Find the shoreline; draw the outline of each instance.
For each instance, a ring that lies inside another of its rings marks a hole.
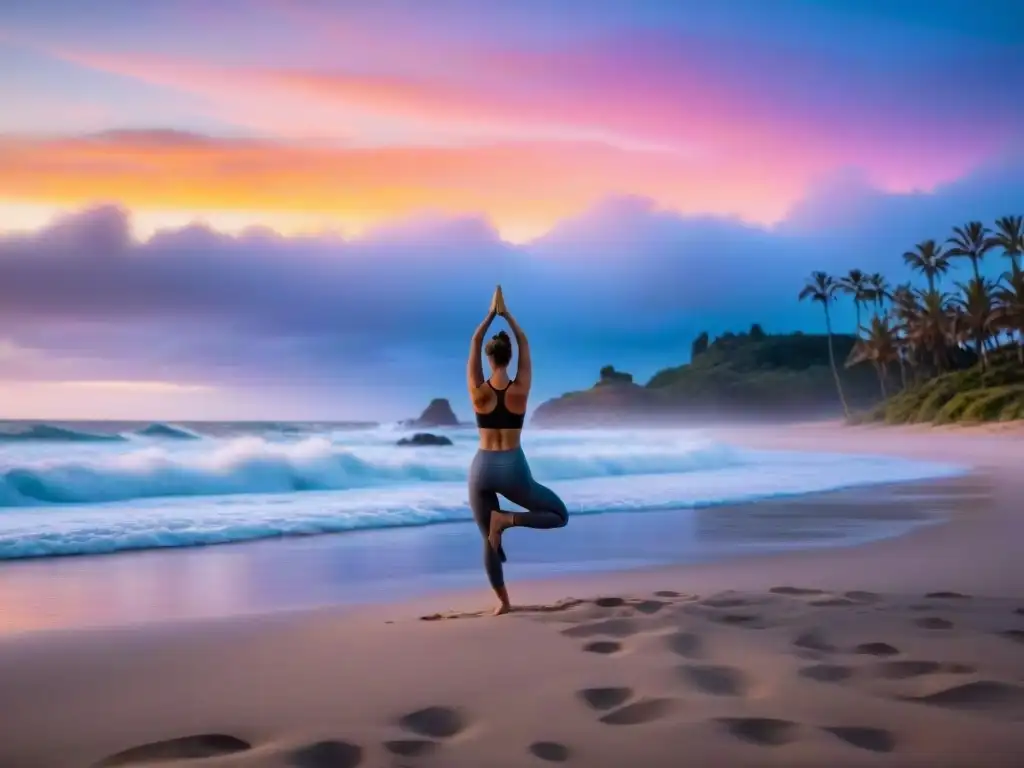
[[[470,524],[459,523],[243,542],[233,545],[132,551],[113,554],[16,560],[1,564],[0,600],[9,613],[0,635],[186,621],[225,615],[227,620],[263,614],[333,608],[356,611],[427,601],[472,600],[489,595],[479,562],[478,532]],[[679,568],[704,568],[861,548],[947,524],[965,490],[974,482],[968,474],[933,479],[877,483],[735,504],[706,505],[699,508],[580,516],[567,537],[526,535],[510,542],[509,584],[514,596],[525,590],[575,588],[608,578]],[[820,524],[812,517],[815,510],[827,510]],[[931,500],[914,500],[919,491],[927,491]],[[133,593],[147,597],[144,603],[132,598]],[[33,608],[46,605],[45,617]],[[367,552],[379,553],[369,562]]]
[[[471,518],[454,520],[425,521],[420,523],[404,523],[397,525],[380,525],[337,531],[328,531],[305,534],[298,533],[276,534],[212,543],[196,543],[130,547],[93,552],[52,553],[0,558],[0,568],[8,564],[54,562],[78,559],[96,559],[123,555],[136,556],[148,553],[168,553],[176,551],[206,551],[224,548],[271,544],[280,541],[301,541],[340,536],[378,533],[387,531],[410,530],[439,526],[465,525],[474,523]],[[970,470],[957,468],[947,475],[936,475],[932,477],[853,483],[823,490],[794,491],[741,499],[727,499],[719,501],[700,502],[689,505],[675,504],[655,508],[613,509],[573,513],[574,519],[605,515],[641,515],[696,511],[798,500],[805,498],[865,490],[882,490],[892,487],[955,480],[970,474]]]
[[[448,523],[473,523],[463,497],[465,483],[449,480],[442,484],[450,497],[443,507],[433,508],[434,517],[393,520],[349,521],[314,517],[295,527],[279,521],[289,519],[287,509],[261,529],[259,519],[240,529],[237,520],[228,533],[216,527],[178,528],[171,519],[168,528],[136,531],[130,537],[108,529],[92,541],[93,532],[81,523],[83,516],[135,512],[145,515],[151,506],[158,509],[169,502],[180,506],[186,516],[190,500],[199,505],[231,502],[254,496],[265,506],[291,500],[301,521],[304,508],[330,508],[338,491],[314,490],[298,493],[237,494],[147,497],[104,502],[11,507],[9,517],[24,529],[32,527],[34,509],[71,519],[75,538],[57,528],[48,535],[28,536],[22,541],[4,531],[0,564],[95,557],[136,553],[198,550],[264,542],[302,540],[337,535],[355,535],[427,528]],[[883,473],[881,477],[865,476],[865,471],[877,471],[878,456],[860,455],[856,459],[867,464],[847,480],[836,476],[837,467],[829,467],[830,474],[819,478],[806,466],[807,456],[794,457],[794,469],[805,476],[777,484],[772,479],[771,459],[785,458],[788,451],[753,451],[767,455],[769,461],[759,467],[760,456],[752,461],[697,469],[694,490],[687,492],[690,470],[596,474],[553,481],[563,488],[574,519],[621,513],[651,514],[672,511],[694,511],[797,498],[801,496],[960,476],[965,468],[946,462],[923,462],[930,466],[914,466],[912,460]],[[652,495],[644,500],[622,498],[614,482],[625,479],[647,485]],[[374,506],[373,488],[348,489],[365,496],[364,505]],[[739,446],[726,444],[715,446],[729,450]],[[687,430],[694,435],[703,434],[698,430]],[[385,494],[399,486],[384,488]]]

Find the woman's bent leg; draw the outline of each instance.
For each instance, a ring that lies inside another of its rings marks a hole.
[[[568,512],[564,503],[553,490],[535,481],[524,457],[516,466],[514,472],[499,490],[502,495],[527,511],[511,513],[511,526],[546,529],[565,527],[568,521]]]

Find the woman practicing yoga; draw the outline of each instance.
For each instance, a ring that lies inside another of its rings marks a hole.
[[[484,538],[485,566],[490,583],[500,601],[495,616],[512,610],[504,583],[502,563],[506,560],[502,545],[502,533],[511,526],[541,529],[558,528],[567,525],[567,508],[555,493],[534,480],[520,443],[532,378],[531,356],[527,338],[507,309],[499,286],[494,295],[488,315],[473,335],[467,369],[468,387],[480,435],[480,445],[469,472],[469,495],[474,517]],[[491,338],[485,350],[491,371],[490,378],[484,379],[481,363],[481,347],[485,335],[494,318],[499,315],[504,318],[515,335],[519,355],[516,378],[509,380],[507,369],[512,357],[512,346],[508,334],[502,331]],[[499,507],[498,494],[528,511],[520,513],[503,512]]]

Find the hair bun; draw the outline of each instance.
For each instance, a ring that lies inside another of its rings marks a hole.
[[[497,340],[502,340],[507,342],[510,341],[510,337],[506,331],[502,330],[495,334],[493,338]]]

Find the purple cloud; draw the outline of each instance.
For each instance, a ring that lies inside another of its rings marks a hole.
[[[819,327],[817,312],[794,301],[797,289],[812,268],[841,272],[855,266],[905,280],[900,254],[920,239],[945,236],[953,224],[1019,212],[1024,198],[1024,161],[992,166],[929,194],[893,195],[874,190],[856,176],[840,177],[822,185],[772,231],[725,219],[683,217],[636,198],[613,199],[559,225],[546,236],[522,247],[506,244],[483,220],[424,218],[400,222],[351,242],[332,237],[283,237],[257,230],[233,238],[198,226],[160,233],[141,245],[131,239],[128,213],[112,206],[71,214],[37,233],[0,237],[0,339],[37,353],[33,364],[8,355],[0,361],[0,378],[81,377],[164,379],[216,384],[330,382],[367,386],[383,381],[424,394],[459,396],[467,337],[485,311],[494,283],[503,283],[511,306],[533,337],[543,396],[590,382],[598,365],[610,362],[645,376],[667,363],[684,360],[690,339],[704,328],[714,332],[761,322],[771,330]],[[841,304],[836,322],[849,324],[851,312]]]

